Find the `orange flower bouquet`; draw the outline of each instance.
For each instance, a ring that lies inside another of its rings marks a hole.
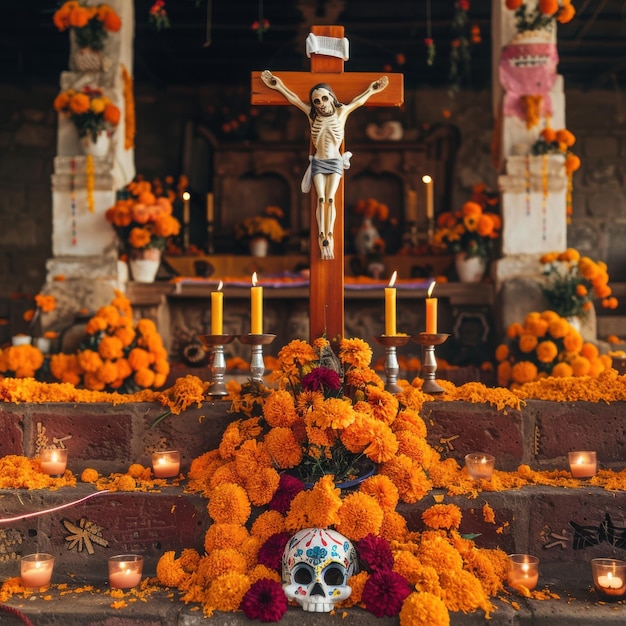
[[[535,7],[529,9],[525,0],[505,0],[505,6],[510,10],[515,11],[515,20],[517,32],[530,31],[541,29],[548,30],[553,28],[555,20],[562,24],[570,22],[576,13],[575,8],[572,4],[571,0],[539,0]]]
[[[102,131],[112,132],[119,123],[121,114],[119,109],[104,93],[101,89],[86,86],[79,90],[69,89],[59,94],[54,101],[54,109],[62,115],[69,117],[78,130],[79,137],[91,136],[92,140],[96,142],[98,134]]]
[[[125,190],[128,197],[119,199],[115,204],[107,210],[105,216],[107,221],[111,223],[123,245],[131,251],[146,249],[164,250],[169,240],[180,233],[180,223],[173,215],[172,199],[169,194],[168,190],[164,190],[157,180],[154,185],[141,179],[137,179],[129,184]]]
[[[129,300],[120,292],[116,290],[116,296],[111,304],[100,308],[87,324],[84,338],[75,354],[56,353],[50,357],[50,372],[57,380],[96,391],[116,391],[120,393],[133,393],[141,389],[162,387],[165,383],[170,370],[167,352],[153,320],[143,318],[134,323],[133,311]]]
[[[272,458],[277,469],[291,471],[303,481],[311,483],[326,475],[332,475],[337,483],[349,481],[361,473],[363,467],[389,461],[398,450],[398,440],[389,426],[399,412],[399,401],[385,389],[382,380],[369,366],[372,354],[370,346],[360,339],[344,339],[340,342],[339,357],[335,356],[326,338],[318,338],[312,345],[296,339],[280,350],[277,364],[271,376],[278,389],[271,389],[261,384],[253,382],[229,389],[233,402],[233,410],[256,421],[255,434]],[[223,441],[224,446],[241,445],[235,441],[242,433],[243,424],[240,419],[229,427]]]
[[[76,0],[68,0],[53,14],[53,22],[59,31],[71,30],[75,35],[77,45],[81,48],[90,48],[97,51],[101,51],[109,32],[118,32],[121,27],[121,19],[114,9],[107,4],[87,5]]]
[[[593,300],[597,298],[601,300],[603,308],[614,309],[618,307],[618,300],[612,295],[606,264],[581,255],[575,248],[569,248],[562,252],[553,252],[544,254],[539,261],[544,265],[543,272],[546,282],[543,286],[543,291],[553,310],[562,317],[584,317],[593,306]]]
[[[590,376],[596,378],[604,371],[611,367],[611,358],[605,355],[600,355],[594,343],[584,341],[580,333],[554,311],[545,311],[541,313],[533,312],[527,315],[523,324],[513,323],[507,328],[507,340],[496,348],[498,386],[515,388],[526,383],[550,376],[561,378],[575,376]]]
[[[487,210],[477,201],[472,200],[463,204],[460,211],[452,212],[448,211],[441,214],[437,217],[437,228],[433,236],[432,244],[435,249],[439,248],[455,253],[464,252],[468,258],[475,257],[482,257],[488,260],[493,254],[495,241],[499,236],[502,223],[499,214]]]

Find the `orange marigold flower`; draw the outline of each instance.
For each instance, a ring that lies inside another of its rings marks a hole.
[[[383,521],[383,510],[375,499],[362,492],[353,492],[344,498],[338,513],[338,521],[335,525],[335,529],[353,541],[357,541],[369,534],[378,535]]]
[[[205,534],[204,545],[205,551],[209,553],[216,549],[223,549],[230,548],[237,549],[249,536],[248,530],[242,524],[228,523],[215,523],[210,526]]]
[[[344,364],[358,368],[365,368],[370,365],[373,353],[371,348],[367,342],[359,338],[345,338],[340,341],[339,358]]]
[[[461,523],[462,515],[460,508],[453,504],[435,504],[424,511],[421,517],[423,522],[429,527],[435,529],[441,529],[448,530],[453,529],[458,529]]]
[[[292,394],[286,390],[279,389],[268,396],[263,405],[263,414],[268,425],[275,427],[289,427],[298,419],[298,415],[296,411],[294,398]]]
[[[391,460],[398,450],[399,445],[398,440],[388,426],[383,422],[375,420],[370,420],[370,442],[364,450],[364,453],[368,458],[376,463],[384,463]]]
[[[167,551],[160,557],[156,567],[156,575],[160,584],[169,587],[177,587],[182,583],[186,576],[186,573],[180,563],[175,557],[175,551]]]
[[[549,340],[547,341],[543,341],[538,344],[536,353],[539,361],[543,363],[550,363],[557,357],[558,353],[558,348],[554,342]]]
[[[450,618],[448,610],[443,601],[437,596],[427,592],[412,592],[405,600],[399,615],[400,626],[413,626],[417,624],[427,624],[430,626],[449,626],[450,622]],[[517,0],[507,0],[507,4],[515,1]]]
[[[379,504],[384,511],[394,511],[399,501],[399,494],[396,487],[388,476],[378,474],[370,477],[361,483],[359,490],[369,496],[373,497]]]
[[[538,372],[536,365],[529,361],[521,361],[512,365],[511,374],[512,380],[517,383],[521,384],[535,380],[537,376]]]
[[[271,429],[264,438],[264,444],[268,453],[276,465],[281,469],[292,468],[296,466],[301,462],[303,454],[302,448],[296,439],[292,430],[288,428],[281,427],[277,427]]]
[[[81,474],[81,481],[88,483],[94,483],[98,480],[99,476],[98,471],[92,468],[85,468]]]
[[[283,531],[285,527],[284,517],[279,511],[271,510],[266,510],[257,517],[251,527],[250,534],[260,538],[263,542],[272,535]]]
[[[377,387],[369,387],[366,391],[366,396],[368,404],[372,407],[374,418],[387,424],[391,424],[398,414],[399,402],[396,396],[385,390]]]
[[[314,408],[308,417],[309,423],[322,429],[332,428],[333,429],[344,429],[356,420],[356,415],[351,402],[347,399],[339,398],[328,398],[325,402],[318,407]]]
[[[536,335],[529,333],[523,333],[519,338],[519,344],[518,344],[520,351],[527,354],[532,352],[536,348],[538,343],[538,339]]]
[[[256,506],[262,506],[268,504],[271,500],[279,485],[280,476],[276,470],[272,467],[264,467],[252,474],[248,475],[245,479],[245,486],[250,502]]]
[[[541,14],[550,16],[554,15],[559,9],[559,4],[558,0],[539,0],[538,7]]]
[[[578,353],[582,348],[584,342],[582,337],[578,331],[571,329],[565,336],[563,339],[563,344],[566,351],[574,353],[574,352]]]
[[[215,487],[212,494],[207,508],[210,516],[216,522],[245,524],[250,516],[251,510],[250,502],[244,489],[239,485],[231,483],[225,483]]]

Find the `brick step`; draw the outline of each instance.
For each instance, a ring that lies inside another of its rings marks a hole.
[[[78,475],[87,467],[96,468],[100,473],[125,472],[133,462],[150,466],[150,453],[155,449],[176,449],[180,451],[182,472],[186,472],[192,460],[208,450],[218,447],[224,429],[233,418],[228,401],[204,402],[200,408],[192,407],[182,414],[170,416],[155,428],[149,426],[165,410],[161,405],[145,403],[113,405],[100,403],[0,404],[0,456],[11,454],[35,456],[38,443],[42,438],[49,443],[62,439],[68,450],[68,468]],[[496,456],[496,469],[512,471],[524,462],[535,469],[552,468],[567,469],[567,452],[573,450],[596,450],[600,468],[622,469],[625,465],[626,434],[623,427],[623,416],[626,412],[626,402],[553,402],[530,400],[518,410],[499,411],[490,404],[435,401],[424,404],[422,414],[428,426],[428,441],[444,458],[452,457],[461,463],[468,452],[479,451],[488,452]]]
[[[147,576],[155,575],[157,561],[165,551],[174,550],[178,555],[185,548],[194,548],[203,554],[205,533],[211,523],[207,511],[207,500],[196,494],[185,494],[182,486],[168,486],[157,492],[124,492],[104,493],[73,506],[0,526],[2,557],[0,561],[0,578],[19,575],[19,555],[35,552],[51,552],[55,557],[54,582],[79,581],[82,585],[107,581],[107,557],[121,553],[139,553],[145,557],[144,571]],[[463,496],[445,497],[445,502],[458,504],[463,513],[461,533],[477,535],[476,544],[486,548],[500,548],[508,553],[522,552],[539,556],[542,564],[588,564],[591,558],[615,555],[625,557],[626,531],[624,501],[615,494],[596,487],[573,489],[533,486],[514,491],[480,492],[476,500]],[[60,490],[0,491],[3,519],[61,506],[95,493],[92,485],[80,484],[75,488],[66,487]],[[400,504],[397,509],[405,518],[410,531],[419,531],[424,528],[421,518],[422,512],[433,504],[434,493],[415,504]],[[485,522],[482,508],[487,502],[495,513],[495,523]],[[606,534],[607,519],[614,524],[613,534]]]
[[[61,593],[54,584],[45,594],[33,594],[28,597],[14,596],[6,604],[23,612],[35,626],[91,626],[96,624],[134,626],[200,626],[208,624],[223,626],[249,626],[252,622],[242,613],[216,613],[209,619],[204,618],[197,605],[185,605],[163,591],[152,593],[141,602],[132,591],[123,594],[127,605],[119,610],[111,607],[112,600],[105,587],[96,587],[93,591],[78,593]],[[542,569],[540,586],[558,594],[561,598],[542,601],[522,598],[516,594],[508,595],[504,601],[497,599],[493,603],[498,607],[487,622],[483,611],[467,614],[450,612],[451,626],[579,626],[622,626],[626,619],[626,609],[623,604],[600,604],[591,587],[591,579],[587,568],[560,565]],[[363,609],[352,608],[345,611],[338,610],[335,615],[305,612],[295,607],[290,607],[279,623],[284,626],[322,626],[339,623],[343,626],[399,626],[398,618],[378,618]],[[4,626],[21,626],[23,621],[0,610],[0,623]],[[517,610],[510,605],[512,600],[520,604]]]

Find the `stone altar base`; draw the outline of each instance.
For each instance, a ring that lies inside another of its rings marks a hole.
[[[97,623],[112,626],[193,626],[206,622],[201,613],[159,592],[116,611],[107,592],[107,557],[121,553],[141,553],[145,556],[144,577],[154,576],[157,560],[166,550],[203,549],[204,535],[209,524],[204,497],[184,493],[184,483],[168,485],[155,492],[120,492],[101,494],[72,507],[0,525],[0,580],[19,575],[19,556],[37,551],[50,551],[56,558],[51,591],[11,599],[8,604],[27,614],[35,625],[90,626]],[[600,605],[591,587],[590,559],[600,556],[626,557],[626,499],[623,492],[613,493],[581,483],[581,488],[527,487],[517,491],[480,492],[477,499],[445,497],[444,502],[457,504],[463,510],[462,533],[477,533],[477,546],[534,554],[541,558],[539,588],[547,587],[562,599],[546,601],[526,600],[515,594],[508,598],[521,606],[518,611],[500,599],[490,621],[493,626],[623,624],[626,620],[624,605]],[[207,403],[178,416],[170,416],[155,430],[148,427],[164,409],[152,404],[105,405],[101,404],[5,404],[0,407],[0,456],[15,454],[34,455],[38,435],[64,440],[69,453],[68,467],[78,478],[85,467],[93,467],[103,474],[126,471],[132,462],[149,466],[153,448],[181,450],[181,470],[185,475],[193,458],[216,446],[231,417],[227,402]],[[535,469],[567,468],[566,454],[570,449],[596,449],[600,468],[622,469],[626,441],[623,430],[624,403],[603,404],[530,401],[519,411],[499,412],[488,405],[457,402],[430,402],[421,411],[429,427],[428,441],[446,457],[455,457],[460,463],[467,452],[481,450],[496,455],[496,470],[513,470],[523,462]],[[0,490],[1,520],[73,502],[95,492],[95,486],[78,481],[78,485],[57,490]],[[280,623],[322,626],[340,618],[342,624],[367,624],[385,626],[398,623],[397,619],[378,618],[357,608],[333,616],[307,613],[293,607]],[[403,504],[397,509],[404,515],[411,530],[422,530],[421,513],[435,502],[431,494],[414,505]],[[484,613],[466,614],[450,613],[453,626],[485,624]],[[216,614],[209,622],[236,626],[250,623],[243,613]],[[495,513],[495,523],[485,523],[481,509],[487,502]],[[0,624],[8,626],[22,622],[0,611]],[[94,589],[78,594],[70,590],[90,584]],[[67,582],[69,593],[62,593],[56,585]],[[609,519],[614,531],[605,533]]]

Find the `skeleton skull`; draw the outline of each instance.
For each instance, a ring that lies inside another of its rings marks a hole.
[[[318,114],[322,116],[331,116],[335,111],[334,96],[327,88],[320,87],[313,90],[311,94],[311,100]]]
[[[282,574],[283,588],[288,598],[295,601],[302,606],[303,610],[311,612],[331,612],[334,604],[349,597],[352,590],[346,583],[349,577],[358,572],[358,564],[356,551],[352,543],[344,536],[333,530],[317,528],[307,528],[296,533],[288,542],[282,555]]]

